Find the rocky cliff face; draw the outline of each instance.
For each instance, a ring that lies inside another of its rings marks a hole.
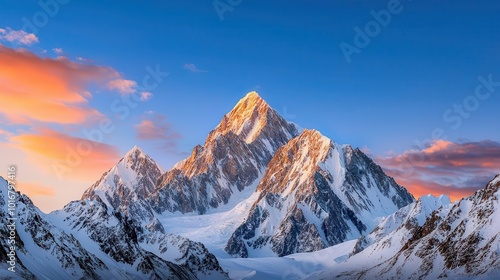
[[[178,235],[154,233],[144,234],[139,236],[139,242],[141,247],[192,272],[200,279],[228,279],[227,273],[223,271],[216,257],[206,249],[202,243],[193,241]]]
[[[63,210],[53,213],[54,220],[62,220],[64,229],[74,235],[81,235],[89,242],[97,245],[100,250],[112,258],[112,261],[119,264],[124,263],[136,268],[136,270],[150,273],[159,279],[163,279],[162,273],[165,269],[165,263],[170,267],[178,267],[184,275],[175,276],[183,278],[203,278],[209,275],[217,275],[221,279],[228,278],[219,265],[218,260],[201,244],[179,236],[162,234],[162,225],[155,219],[145,227],[141,227],[141,223],[109,207],[97,196],[93,201],[79,201],[73,202],[65,206]]]
[[[352,254],[356,254],[369,247],[371,248],[363,253],[367,254],[370,250],[370,254],[383,255],[392,255],[385,252],[389,244],[399,244],[402,246],[413,233],[416,228],[422,226],[431,214],[441,208],[448,208],[451,203],[448,196],[442,195],[435,197],[431,195],[427,195],[421,197],[413,203],[400,209],[394,213],[382,219],[381,221],[369,234],[361,236],[358,240]],[[391,233],[396,230],[400,231],[398,235],[392,235]],[[374,255],[373,259],[377,259]]]
[[[447,197],[422,197],[415,203],[403,208],[384,219],[369,235],[359,238],[352,255],[334,271],[328,271],[312,275],[308,279],[331,279],[332,275],[340,279],[373,279],[377,278],[392,279],[435,279],[442,278],[465,279],[497,279],[500,275],[500,175],[493,179],[484,189],[477,191],[474,195],[450,204]]]
[[[111,208],[128,216],[132,216],[137,219],[151,220],[154,215],[146,200],[153,192],[157,181],[161,174],[161,170],[154,160],[145,153],[139,148],[135,146],[113,167],[102,175],[100,179],[84,192],[81,200],[92,200],[99,197],[101,201]]]
[[[2,222],[0,225],[0,233],[3,237],[0,242],[0,279],[35,279],[35,275],[29,270],[20,258],[20,253],[28,254],[27,249],[23,241],[17,234],[19,222],[15,221],[16,229],[11,226],[12,222],[9,218],[19,217],[17,211],[13,211],[10,216],[7,197],[14,195],[17,201],[20,195],[19,193],[8,192],[8,182],[2,177],[0,177],[0,218]],[[14,232],[14,236],[13,241],[10,240],[11,232]],[[7,270],[14,265],[14,272]],[[15,247],[14,254],[12,254],[11,246]]]
[[[205,213],[209,210],[227,204],[233,195],[257,184],[271,158],[277,149],[298,134],[296,127],[288,123],[280,116],[263,100],[253,91],[239,101],[232,111],[223,117],[221,122],[208,136],[204,145],[195,147],[190,157],[179,163],[171,170],[161,176],[157,185],[156,194],[150,198],[150,203],[158,213],[178,211],[182,213],[195,212],[201,214]]]
[[[373,228],[377,217],[385,216],[410,203],[414,200],[408,192],[383,173],[380,167],[375,164],[360,151],[349,146],[341,146],[313,130],[304,130],[300,135],[290,141],[276,152],[257,188],[260,196],[251,209],[247,219],[233,234],[226,247],[226,251],[232,255],[244,257],[260,255],[259,251],[269,250],[280,256],[301,252],[315,251],[356,237]]]
[[[472,277],[480,275],[491,277],[500,275],[500,205],[499,201],[500,195],[500,176],[496,176],[484,189],[477,192],[472,196],[454,203],[449,209],[443,208],[431,214],[422,226],[416,228],[411,236],[398,253],[384,264],[381,268],[373,269],[373,273],[389,275],[398,274],[415,278]],[[418,258],[421,262],[417,263]]]
[[[95,201],[99,201],[100,205],[90,205],[86,207],[79,202],[74,202],[58,213],[50,214],[44,214],[34,205],[28,197],[21,195],[17,202],[17,213],[16,232],[19,238],[16,244],[17,264],[19,272],[6,275],[2,273],[2,277],[17,279],[111,279],[116,277],[138,279],[197,279],[195,275],[190,269],[170,262],[142,249],[138,246],[136,233],[132,225],[117,213],[108,211],[106,206],[98,197]],[[73,207],[78,208],[62,221],[62,214]],[[65,226],[69,222],[73,227],[74,231]],[[2,186],[2,202],[4,193],[4,186]],[[4,240],[2,240],[2,248],[6,247]],[[76,217],[73,221],[70,217]]]
[[[164,228],[145,199],[154,191],[156,180],[162,174],[157,164],[138,147],[134,147],[112,168],[85,192],[81,200],[69,203],[61,210],[48,214],[42,213],[25,194],[20,196],[17,202],[17,231],[18,235],[17,250],[17,272],[0,276],[16,279],[115,279],[119,278],[132,279],[227,279],[227,275],[219,265],[218,260],[200,243],[178,236],[164,234]],[[1,178],[1,203],[0,216],[6,217],[5,207],[6,183]],[[7,260],[7,251],[1,250],[0,255]],[[8,234],[8,229],[1,227],[0,231]],[[2,247],[6,250],[8,245],[2,240]]]
[[[217,259],[200,243],[192,241],[186,238],[165,233],[164,225],[156,218],[156,214],[148,203],[148,197],[155,195],[155,183],[161,175],[160,167],[146,154],[136,146],[125,154],[123,158],[84,193],[81,200],[72,202],[65,206],[62,210],[53,212],[49,216],[53,224],[58,224],[64,232],[79,236],[94,247],[99,248],[99,253],[103,252],[110,258],[109,262],[128,265],[153,278],[162,278],[167,276],[161,273],[166,270],[165,265],[175,268],[179,268],[180,274],[174,277],[187,278],[205,278],[209,275],[223,279],[228,277],[220,267]]]

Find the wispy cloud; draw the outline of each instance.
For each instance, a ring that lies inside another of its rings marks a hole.
[[[187,70],[194,73],[198,73],[207,72],[207,71],[196,68],[198,67],[194,64],[188,63],[189,64],[184,64],[183,69]]]
[[[52,187],[41,184],[37,182],[20,182],[18,185],[18,190],[27,195],[31,198],[39,196],[53,196],[55,195],[55,191]]]
[[[7,140],[13,136],[15,135],[9,131],[1,129],[0,130],[0,141],[2,141],[2,138]]]
[[[130,94],[135,92],[136,90],[137,84],[135,81],[131,80],[120,79],[116,79],[116,80],[109,81],[107,84],[108,89],[113,90],[115,90],[122,94]]]
[[[143,115],[143,119],[140,123],[135,125],[136,133],[138,139],[141,140],[156,141],[160,143],[160,148],[170,151],[175,151],[177,148],[177,141],[182,137],[179,133],[174,130],[172,124],[168,122],[165,116],[161,114],[152,112],[148,112]]]
[[[141,101],[147,101],[153,97],[153,95],[151,92],[145,91],[140,92],[138,86],[136,82],[132,80],[118,79],[114,79],[116,80],[112,80],[107,83],[106,87],[110,90],[116,91],[122,95],[124,95],[137,94]]]
[[[61,48],[54,48],[52,49],[54,53],[60,55],[64,53],[63,49]]]
[[[28,33],[23,30],[12,30],[11,28],[7,27],[4,29],[0,28],[0,40],[7,41],[12,43],[16,43],[24,45],[31,45],[39,42],[38,39],[35,34],[31,33]]]
[[[90,63],[88,64],[92,63],[92,60],[79,56],[78,57],[77,55],[76,60],[82,63]]]
[[[399,183],[406,187],[416,196],[424,195],[429,193],[438,194],[446,193],[453,199],[458,199],[470,194],[476,190],[482,188],[495,175],[500,173],[500,143],[489,140],[477,142],[471,142],[457,143],[441,140],[432,143],[424,149],[420,150],[410,150],[403,153],[388,157],[380,158],[376,160],[390,176],[394,177]]]
[[[140,95],[140,100],[142,101],[146,101],[152,98],[153,94],[150,92],[141,92]]]

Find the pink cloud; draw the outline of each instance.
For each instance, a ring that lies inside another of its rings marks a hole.
[[[64,52],[62,48],[54,48],[51,50],[55,51],[53,52],[59,55],[63,54],[63,52]]]
[[[122,79],[114,79],[116,80],[109,81],[107,84],[108,89],[118,91],[119,93],[126,94],[130,94],[135,92],[136,90],[137,84],[135,81]]]
[[[189,64],[184,64],[183,69],[187,70],[191,72],[196,73],[206,72],[208,71],[198,69],[196,65],[195,64],[187,63]]]
[[[12,30],[12,29],[8,27],[5,29],[0,29],[0,40],[4,40],[13,43],[17,43],[25,45],[31,45],[39,42],[37,37],[32,33],[28,33],[23,30]]]
[[[394,177],[399,183],[406,187],[416,196],[424,195],[429,193],[438,194],[444,193],[455,199],[461,198],[481,188],[495,175],[500,173],[500,143],[493,141],[489,141],[458,143],[443,140],[439,140],[432,143],[423,150],[410,150],[400,154],[391,155],[390,157],[379,158],[376,160],[390,176]]]
[[[146,101],[150,99],[151,97],[152,99],[153,94],[150,92],[141,92],[140,95],[140,100],[142,101]]]
[[[169,150],[173,150],[177,148],[177,140],[181,138],[181,135],[174,130],[171,123],[167,122],[166,117],[160,114],[156,113],[150,114],[144,114],[143,119],[140,123],[135,125],[136,132],[137,138],[141,140],[154,141],[158,141],[161,143],[160,147]]]

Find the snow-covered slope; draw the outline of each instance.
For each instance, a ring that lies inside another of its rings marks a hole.
[[[261,177],[269,161],[277,149],[299,133],[293,124],[289,124],[256,93],[251,92],[238,102],[232,111],[223,117],[222,121],[208,136],[203,146],[196,146],[190,157],[176,164],[173,169],[164,174],[160,179],[155,194],[151,196],[149,202],[158,213],[169,212],[177,212],[186,213],[193,212],[203,214],[210,210],[229,204],[235,207],[244,197],[237,195],[249,187],[256,186],[255,182]]]
[[[93,201],[75,201],[65,206],[63,210],[53,212],[51,216],[53,223],[59,223],[62,228],[86,243],[89,248],[94,248],[100,254],[104,253],[111,257],[111,262],[128,264],[134,267],[138,264],[138,260],[143,260],[144,264],[140,263],[136,268],[156,269],[156,262],[165,262],[174,264],[202,279],[207,279],[210,275],[218,277],[214,279],[223,279],[227,277],[220,267],[216,258],[201,243],[195,242],[183,237],[163,233],[163,227],[155,218],[144,228],[141,223],[110,208],[97,196]]]
[[[81,200],[69,203],[61,210],[46,214],[34,206],[27,196],[21,195],[17,203],[18,217],[17,230],[19,238],[18,274],[0,274],[3,278],[9,276],[31,279],[106,279],[227,279],[227,275],[221,268],[216,257],[207,250],[204,245],[180,236],[165,233],[165,229],[146,202],[145,198],[153,192],[156,180],[161,174],[160,169],[153,160],[137,147],[134,147],[112,168],[85,192]],[[6,182],[0,179],[2,190],[2,206],[5,206]],[[5,207],[1,207],[0,216],[6,216]],[[2,238],[2,247],[6,250],[7,246]],[[0,232],[8,229],[1,227]]]
[[[0,275],[17,279],[111,279],[115,278],[134,279],[196,279],[195,275],[190,269],[165,260],[153,254],[139,248],[134,241],[134,232],[123,219],[119,221],[110,221],[99,226],[107,229],[101,231],[102,235],[85,231],[72,232],[65,229],[64,222],[51,215],[44,214],[24,195],[20,195],[17,204],[17,212],[16,231],[18,238],[16,243],[17,265],[19,272],[7,274],[3,272]],[[103,209],[105,205],[102,201],[100,207],[91,207],[90,211],[95,211],[94,215],[89,215],[80,222],[87,224],[89,220],[95,220],[95,223],[99,223],[99,217],[104,216]],[[5,181],[0,177],[2,188],[1,199],[5,202]],[[6,247],[6,239],[2,238],[2,248]],[[4,206],[0,211],[2,216],[6,215]]]
[[[214,253],[219,260],[222,257],[230,257],[224,250],[225,246],[231,235],[244,220],[250,208],[258,197],[256,192],[233,208],[226,211],[200,215],[167,215],[159,218],[162,224],[166,225],[165,233],[179,235],[204,244],[210,252]]]
[[[380,218],[386,216],[415,200],[405,189],[395,183],[393,179],[384,174],[382,169],[357,149],[353,150],[350,146],[340,146],[314,130],[304,130],[300,135],[290,141],[276,152],[257,188],[260,197],[252,207],[246,220],[233,234],[227,245],[226,250],[231,255],[243,257],[267,255],[275,255],[282,256],[294,253],[316,251],[357,237],[373,228]]]
[[[13,228],[9,226],[12,222],[9,218],[13,218],[17,217],[17,211],[13,212],[13,216],[9,214],[8,202],[7,197],[13,195],[13,192],[8,193],[8,182],[2,177],[0,177],[0,218],[2,222],[0,225],[0,233],[2,237],[0,241],[0,279],[34,279],[33,273],[28,270],[24,264],[19,258],[19,253],[24,252],[27,254],[25,246],[21,239],[18,237],[10,241],[10,234]],[[10,249],[12,245],[15,249],[15,255],[13,255]],[[20,193],[14,193],[15,200],[19,197]],[[14,272],[9,270],[10,267],[13,267]],[[16,228],[18,223],[16,221]]]
[[[415,202],[382,219],[380,223],[375,227],[370,234],[361,236],[355,246],[353,253],[354,254],[362,251],[372,244],[376,244],[362,254],[367,255],[377,254],[378,258],[372,257],[378,259],[383,256],[391,256],[396,252],[387,252],[383,250],[390,247],[386,245],[398,242],[403,246],[411,233],[412,229],[423,225],[428,217],[435,211],[442,207],[446,208],[451,204],[449,197],[445,195],[441,195],[436,197],[429,194],[421,197]],[[398,235],[391,235],[392,232],[398,230]],[[392,246],[392,249],[397,247]]]
[[[483,189],[478,191],[473,195],[451,204],[447,204],[447,198],[421,198],[418,202],[402,209],[382,221],[381,225],[365,238],[360,238],[353,251],[355,254],[339,266],[323,272],[309,275],[309,279],[329,279],[333,278],[348,279],[435,279],[442,278],[465,279],[500,279],[500,174]]]
[[[221,265],[229,272],[229,278],[236,280],[259,280],[263,279],[268,280],[297,280],[304,279],[315,272],[322,271],[339,265],[349,254],[352,250],[356,240],[352,240],[314,252],[293,254],[283,257],[270,257],[248,258],[220,258]]]
[[[102,175],[100,179],[84,192],[81,200],[91,200],[99,197],[107,206],[128,216],[133,216],[138,219],[151,219],[154,215],[150,206],[146,203],[145,199],[152,194],[157,180],[161,175],[161,170],[154,160],[141,150],[139,147],[135,146],[113,167]]]

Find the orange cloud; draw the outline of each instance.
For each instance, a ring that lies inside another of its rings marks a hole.
[[[31,198],[33,197],[40,196],[54,196],[56,191],[52,188],[38,183],[28,182],[18,182],[16,185],[16,189]]]
[[[448,141],[442,140],[436,140],[436,141],[432,143],[429,147],[423,150],[424,153],[431,154],[440,151],[444,150],[454,143]]]
[[[118,78],[119,74],[112,68],[72,62],[65,58],[52,59],[48,58],[42,58],[28,51],[20,49],[16,50],[0,45],[0,92],[1,113],[9,120],[14,123],[28,123],[32,121],[50,122],[54,123],[67,124],[83,123],[94,117],[102,117],[98,111],[88,106],[89,93],[84,89],[91,83],[103,84],[109,79]]]
[[[425,181],[420,179],[416,177],[408,177],[401,176],[401,177],[396,174],[394,174],[390,171],[387,171],[388,175],[397,179],[398,184],[405,186],[408,190],[411,193],[417,198],[426,195],[431,194],[435,196],[439,195],[444,194],[448,195],[452,201],[458,200],[464,197],[468,196],[472,194],[477,190],[483,187],[473,187],[457,188],[439,184],[430,180]]]
[[[16,147],[22,149],[36,165],[44,169],[45,172],[49,172],[55,176],[61,181],[67,179],[78,179],[85,180],[97,178],[105,171],[112,167],[119,160],[120,156],[117,150],[112,146],[105,144],[88,140],[83,138],[74,137],[49,129],[40,129],[36,134],[24,134],[12,137],[11,140]]]
[[[380,158],[376,160],[384,169],[387,174],[393,177],[417,197],[431,193],[435,195],[446,194],[452,199],[459,199],[469,195],[485,186],[487,182],[500,172],[500,143],[492,141],[457,143],[442,140],[438,140],[421,150],[411,150],[390,157]]]

